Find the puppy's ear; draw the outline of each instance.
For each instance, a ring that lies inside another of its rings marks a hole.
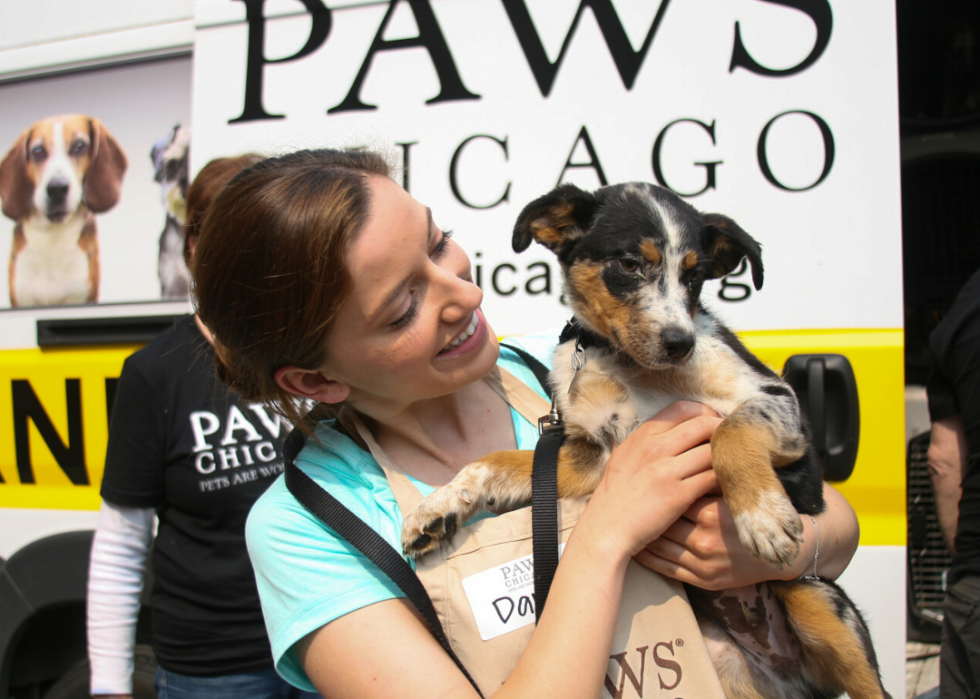
[[[0,163],[0,196],[3,214],[16,221],[26,217],[32,208],[32,200],[34,193],[34,184],[28,174],[28,159],[27,146],[33,129],[29,129],[23,132]]]
[[[590,224],[599,205],[599,201],[593,193],[586,192],[571,184],[563,184],[552,191],[527,205],[519,216],[514,228],[512,244],[515,252],[522,252],[528,248],[532,239],[555,251],[564,244],[582,237]]]
[[[92,118],[90,122],[90,134],[92,146],[90,166],[83,180],[83,198],[89,209],[95,213],[102,213],[115,206],[119,199],[123,177],[128,165],[127,157],[118,143],[100,120]]]
[[[719,278],[735,270],[740,264],[742,259],[747,257],[751,265],[753,284],[758,291],[763,286],[764,272],[759,243],[748,234],[731,219],[719,214],[707,214],[703,216],[702,242],[703,248],[712,265],[709,269],[709,278]]]

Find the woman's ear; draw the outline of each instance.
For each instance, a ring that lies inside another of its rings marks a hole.
[[[340,403],[347,399],[350,393],[350,385],[330,379],[318,370],[308,370],[292,365],[288,365],[280,368],[274,372],[274,379],[279,387],[292,394],[322,403],[331,404]]]

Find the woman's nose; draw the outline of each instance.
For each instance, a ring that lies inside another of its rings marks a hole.
[[[464,270],[461,266],[458,270],[443,269],[443,287],[445,295],[441,318],[445,323],[454,323],[470,315],[482,304],[483,292],[470,278],[468,260]]]

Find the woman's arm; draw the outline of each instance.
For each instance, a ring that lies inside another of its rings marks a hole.
[[[543,615],[521,660],[495,698],[557,696],[569,699],[593,699],[601,689],[618,614],[626,565],[651,537],[658,536],[700,496],[717,486],[710,464],[710,446],[705,444],[721,420],[707,415],[703,405],[677,403],[640,427],[614,451],[604,476],[566,545]],[[475,692],[408,603],[400,599],[381,602],[340,617],[312,633],[294,646],[297,656],[315,686],[327,699],[385,697],[475,697]]]
[[[133,650],[146,558],[152,536],[154,513],[153,509],[119,507],[103,500],[91,554],[87,598],[88,651],[91,668],[91,694],[128,696],[132,694]]]
[[[944,542],[950,552],[955,552],[955,538],[958,526],[959,504],[962,494],[962,483],[966,470],[968,448],[962,416],[957,414],[951,417],[935,421],[932,425],[930,443],[927,458],[935,499],[937,515]]]
[[[815,516],[816,530],[809,516],[801,515],[804,531],[804,538],[799,554],[790,567],[780,570],[754,557],[744,548],[739,540],[729,508],[720,496],[706,496],[700,499],[658,539],[650,543],[636,557],[637,561],[656,572],[705,589],[716,590],[746,586],[769,580],[793,580],[805,575],[813,575],[819,532],[819,556],[817,560],[817,575],[835,580],[844,570],[856,551],[859,537],[859,526],[855,513],[843,496],[831,486],[824,483],[824,495],[827,506],[823,513]]]

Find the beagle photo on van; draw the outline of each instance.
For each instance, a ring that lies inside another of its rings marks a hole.
[[[613,449],[638,426],[678,399],[706,403],[724,418],[711,439],[713,466],[742,544],[758,558],[782,569],[798,556],[803,532],[800,515],[815,515],[824,510],[821,469],[795,394],[789,385],[751,353],[700,300],[703,282],[728,275],[747,258],[756,290],[762,287],[764,274],[760,245],[727,215],[701,213],[667,189],[644,183],[625,183],[587,192],[566,183],[529,204],[517,218],[512,248],[520,253],[536,241],[558,256],[565,295],[574,317],[555,351],[549,379],[566,432],[558,459],[559,497],[589,494],[597,487]],[[829,699],[847,692],[852,699],[887,699],[870,634],[857,608],[838,585],[814,574],[798,580],[713,592],[685,586],[725,693],[731,699]],[[482,508],[509,509],[530,503],[533,451],[496,452],[465,466],[449,484],[431,493],[404,521],[402,540],[406,554],[419,556],[444,543],[457,527]]]
[[[11,307],[65,304],[93,303],[98,301],[100,272],[95,214],[106,212],[118,203],[123,179],[128,163],[125,153],[102,122],[86,115],[65,115],[42,119],[23,132],[0,163],[0,196],[3,214],[16,222],[9,264],[9,291]]]

